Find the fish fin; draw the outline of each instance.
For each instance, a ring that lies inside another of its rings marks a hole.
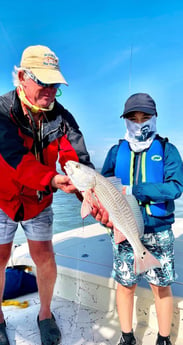
[[[83,200],[81,208],[81,216],[82,218],[86,218],[91,212],[92,211],[92,207],[95,205],[96,207],[100,207],[99,206],[96,199],[91,190],[86,190],[88,191],[82,192]]]
[[[114,228],[114,238],[115,244],[118,244],[124,241],[125,239],[126,241],[126,238],[118,229]]]
[[[89,202],[85,199],[84,199],[81,206],[81,217],[84,219],[85,218],[91,213],[92,209],[92,208]]]
[[[91,208],[93,206],[96,206],[98,208],[100,207],[95,195],[93,193],[91,189],[90,189],[86,191],[82,194],[84,198],[87,202],[91,204]]]
[[[134,195],[123,195],[124,199],[126,200],[133,212],[134,217],[136,221],[139,234],[140,237],[142,237],[144,233],[144,222],[140,208],[136,199]]]
[[[123,186],[121,182],[121,179],[116,177],[117,176],[112,176],[110,177],[106,177],[106,178],[118,191],[122,193],[122,188]]]
[[[148,271],[149,269],[156,268],[161,268],[162,266],[158,259],[156,259],[154,255],[152,255],[144,246],[144,250],[141,255],[134,253],[134,270],[135,274],[139,274]]]

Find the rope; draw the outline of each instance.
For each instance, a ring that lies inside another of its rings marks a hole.
[[[0,304],[3,306],[12,306],[10,305],[16,306],[22,308],[27,308],[29,306],[29,302],[27,301],[19,302],[21,301],[15,300],[5,300]]]

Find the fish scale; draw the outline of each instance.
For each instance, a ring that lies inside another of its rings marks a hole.
[[[126,201],[125,197],[110,183],[101,175],[97,174],[96,179],[96,184],[94,188],[95,193],[100,201],[103,207],[107,210],[109,214],[109,218],[113,223],[114,226],[119,230],[127,237],[129,237],[128,234],[131,231],[133,231],[133,237],[129,238],[128,240],[137,253],[141,247],[142,249],[142,244],[139,239],[139,234],[140,230],[138,230],[138,225],[134,217],[133,212],[130,206]]]
[[[123,227],[123,231],[124,231],[127,226],[129,229],[129,221],[131,226],[136,226],[136,222],[133,216],[133,215],[132,211],[123,198],[122,194],[115,189],[111,183],[106,182],[106,178],[101,184],[102,176],[97,176],[97,183],[94,189],[95,192],[102,205],[108,210],[109,210],[109,216],[110,214],[111,221],[115,222],[115,226],[118,227],[117,224],[118,222],[118,225]]]

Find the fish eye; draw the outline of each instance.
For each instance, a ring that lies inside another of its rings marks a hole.
[[[76,164],[76,168],[79,168],[79,164]]]

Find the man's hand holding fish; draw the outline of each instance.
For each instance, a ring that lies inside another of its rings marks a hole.
[[[113,224],[109,219],[109,215],[107,211],[102,207],[103,206],[99,204],[99,207],[96,207],[94,204],[92,208],[91,214],[96,220],[100,222],[104,225],[109,228],[113,228]]]

